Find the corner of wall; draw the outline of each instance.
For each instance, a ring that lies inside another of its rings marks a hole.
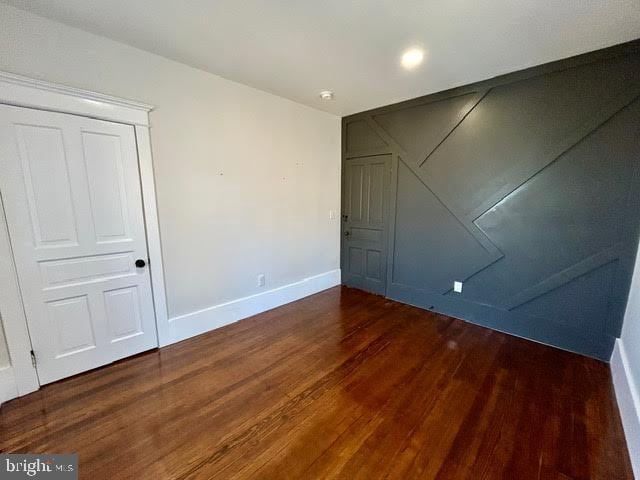
[[[631,373],[624,345],[622,341],[618,339],[615,346],[611,361],[611,372],[617,401],[624,430],[630,457],[634,474],[636,478],[640,478],[640,391],[635,383]]]

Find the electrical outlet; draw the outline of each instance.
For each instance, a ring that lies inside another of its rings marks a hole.
[[[329,218],[330,220],[334,220],[336,216],[334,210],[330,210],[329,213]]]
[[[258,282],[257,280],[258,287],[262,287],[265,286],[266,280],[265,275],[263,274],[259,274],[258,277]]]
[[[463,286],[463,282],[458,281],[454,281],[453,290],[457,293],[462,293]]]

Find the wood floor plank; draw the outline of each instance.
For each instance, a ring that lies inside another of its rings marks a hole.
[[[37,392],[4,404],[0,409],[0,451],[8,452],[79,453],[81,478],[256,479],[346,478],[350,479],[485,478],[628,479],[632,476],[608,365],[342,286],[188,340],[43,387]]]

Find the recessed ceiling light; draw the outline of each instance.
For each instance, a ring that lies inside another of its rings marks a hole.
[[[403,53],[401,61],[403,67],[407,69],[412,69],[416,67],[422,63],[424,58],[424,51],[419,48],[411,48]]]
[[[334,95],[332,91],[327,90],[325,91],[321,91],[319,95],[322,100],[332,100],[334,96]]]

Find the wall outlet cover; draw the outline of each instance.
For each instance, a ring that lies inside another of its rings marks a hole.
[[[259,274],[258,277],[258,286],[261,287],[265,286],[266,280],[266,279],[264,274]]]
[[[454,285],[453,288],[454,292],[458,293],[462,293],[463,283],[463,282],[458,281],[454,281]]]

